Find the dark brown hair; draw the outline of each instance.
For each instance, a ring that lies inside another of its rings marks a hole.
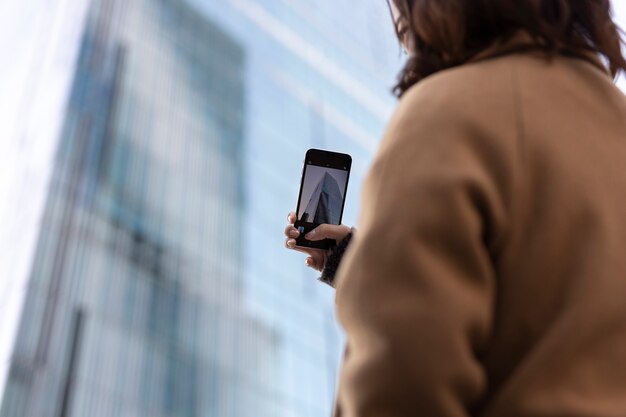
[[[536,47],[546,51],[549,57],[561,53],[574,54],[586,49],[597,53],[605,58],[608,68],[613,76],[626,69],[626,61],[621,51],[621,31],[612,20],[610,0],[386,0],[394,1],[408,33],[400,33],[396,21],[396,32],[399,38],[405,37],[412,45],[406,65],[399,75],[393,91],[400,98],[411,86],[433,73],[462,64],[498,40],[505,41],[521,30],[531,35]]]

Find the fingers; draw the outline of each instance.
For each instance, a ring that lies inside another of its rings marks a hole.
[[[288,225],[284,228],[284,233],[286,237],[285,242],[285,247],[294,250],[310,255],[305,260],[306,265],[318,271],[322,271],[326,262],[326,251],[314,248],[297,247],[296,238],[300,236],[300,232],[294,227],[297,217],[295,212],[290,212],[287,217],[288,219]],[[348,234],[351,230],[348,226],[342,225],[322,224],[307,234],[305,238],[311,241],[317,241],[325,239],[334,239],[339,241]]]
[[[291,238],[287,238],[285,241],[285,247],[289,249],[295,250],[312,256],[315,256],[319,250],[319,249],[300,247],[296,246],[296,240]]]
[[[296,240],[294,239],[289,238],[285,239],[285,247],[289,249],[295,249],[296,247]]]
[[[299,235],[300,234],[298,230],[292,225],[287,225],[284,231],[285,236],[288,238],[297,238]]]
[[[312,257],[316,260],[319,258],[323,258],[324,254],[324,250],[315,248],[309,248],[296,246],[296,240],[288,237],[285,241],[285,247],[296,251],[304,253]]]
[[[320,272],[322,272],[325,266],[327,255],[322,251],[317,251],[315,252],[311,252],[309,257],[305,258],[305,264],[310,267]]]
[[[296,246],[296,238],[299,234],[298,230],[290,224],[285,229],[285,233],[286,237],[285,242],[285,247],[289,249],[301,252],[310,255],[305,260],[306,265],[318,271],[322,271],[325,263],[325,256],[324,251],[314,248],[305,248]]]
[[[307,266],[319,271],[321,268],[319,264],[318,266],[318,261],[312,257],[308,257],[305,259],[305,263]]]
[[[344,225],[322,224],[317,227],[305,235],[305,239],[312,241],[317,241],[325,239],[333,239],[338,241],[342,239],[351,231],[350,227]]]
[[[284,233],[287,238],[285,242],[285,246],[291,249],[295,248],[296,243],[295,240],[300,234],[299,232],[293,225],[295,221],[295,213],[291,211],[288,215],[288,219],[289,223],[284,229]]]

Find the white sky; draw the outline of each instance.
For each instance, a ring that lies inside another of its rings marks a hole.
[[[76,53],[87,0],[21,0],[0,2],[0,93],[0,154],[2,158],[0,165],[0,402],[4,388],[10,353],[25,292],[32,253],[36,238],[57,137]]]

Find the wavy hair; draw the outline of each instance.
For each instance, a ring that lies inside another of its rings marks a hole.
[[[626,61],[621,50],[623,32],[613,21],[610,0],[387,0],[395,3],[406,30],[401,32],[396,21],[396,32],[399,39],[409,40],[411,47],[406,65],[400,73],[392,92],[399,98],[413,85],[433,73],[465,63],[472,57],[498,40],[505,41],[521,30],[526,32],[532,37],[535,47],[545,51],[549,57],[559,54],[576,54],[583,50],[593,51],[604,58],[608,69],[615,78],[620,71],[626,70]]]

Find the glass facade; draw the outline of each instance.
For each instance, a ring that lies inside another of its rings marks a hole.
[[[132,0],[92,0],[87,7],[71,82],[15,337],[0,341],[12,345],[0,411],[0,417],[79,416],[328,416],[332,410],[343,339],[334,317],[334,290],[314,280],[318,274],[304,266],[302,254],[284,249],[282,232],[288,211],[295,210],[304,152],[312,146],[351,154],[354,159],[343,222],[355,225],[362,178],[395,101],[388,92],[400,62],[385,1],[368,1],[357,8],[349,1],[307,3],[295,0]]]

